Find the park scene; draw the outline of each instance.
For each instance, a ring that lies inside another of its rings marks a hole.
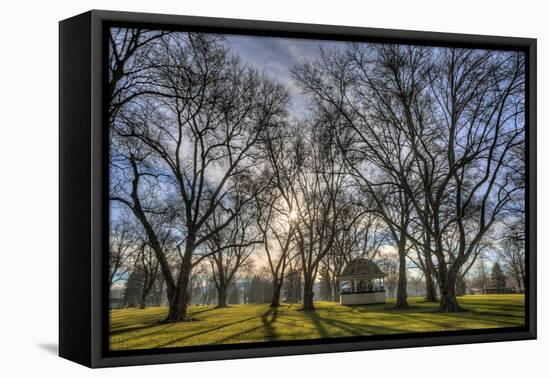
[[[525,325],[525,294],[527,279],[525,267],[525,57],[522,52],[466,48],[234,35],[112,27],[109,32],[107,105],[109,136],[109,268],[109,344],[112,351],[335,338],[520,327]]]

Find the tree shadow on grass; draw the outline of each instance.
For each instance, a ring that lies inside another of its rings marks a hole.
[[[165,323],[161,320],[158,320],[158,314],[154,314],[156,315],[150,317],[153,319],[149,319],[150,323],[139,326],[133,327],[132,325],[120,328],[117,328],[110,330],[109,335],[114,336],[122,334],[129,332],[139,331],[151,328],[162,326],[169,326],[163,328],[163,330],[169,328],[170,325],[175,325],[180,323]],[[190,315],[195,316],[199,314],[219,309],[215,307],[210,308],[198,311],[190,311]],[[196,318],[193,320],[201,320]],[[149,333],[144,335],[150,335]],[[166,314],[161,314],[164,316]],[[154,332],[150,334],[157,333]]]
[[[329,334],[326,329],[322,324],[322,319],[316,311],[312,310],[313,311],[304,311],[304,312],[311,320],[318,332],[320,338],[324,338],[329,337]],[[327,319],[323,319],[325,322],[326,320]]]
[[[156,323],[151,325],[147,326],[129,329],[122,331],[118,333],[110,333],[110,336],[117,336],[125,333],[129,333],[128,337],[123,337],[116,341],[111,343],[111,345],[115,345],[123,343],[136,338],[141,338],[155,335],[161,332],[165,332],[181,323],[172,323],[162,324]],[[151,328],[156,328],[150,332],[140,334],[136,335],[132,332],[141,330],[148,329]]]
[[[389,307],[384,307],[381,311],[389,313],[407,313],[411,312],[414,313],[418,312],[422,312],[422,310],[426,311],[430,311],[431,309],[432,308],[427,308],[423,306],[419,306],[413,305],[409,303],[408,308],[396,308],[395,305],[387,306]]]
[[[371,305],[347,305],[342,307],[346,308],[349,312],[358,314],[369,313],[400,313],[406,313],[427,312],[432,310],[432,307],[426,306],[420,306],[412,304],[409,304],[409,308],[405,309],[396,309],[394,304],[386,304],[382,305],[376,304]]]
[[[222,308],[228,308],[231,306],[227,306],[225,307],[214,307],[198,311],[190,311],[190,315],[196,315],[207,312],[215,310]]]
[[[355,324],[347,322],[342,320],[332,319],[323,319],[325,323],[326,323],[347,333],[351,333],[351,335],[360,336],[365,336],[373,334],[381,334],[402,333],[407,332],[401,328],[380,326],[366,323],[367,324]]]
[[[488,327],[492,325],[497,326],[518,326],[517,323],[502,319],[496,319],[493,317],[487,315],[487,313],[477,313],[471,310],[454,313],[446,313],[436,312],[416,314],[415,316],[408,317],[404,314],[403,316],[410,321],[421,322],[425,324],[434,325],[442,328],[442,330],[467,329],[472,329]],[[477,321],[481,324],[484,323],[485,327],[473,327],[467,326],[467,322]],[[502,316],[502,314],[494,314],[494,316]],[[433,315],[437,315],[437,314],[441,316],[434,317]]]
[[[476,321],[487,323],[491,323],[496,326],[503,327],[518,327],[522,326],[523,318],[516,316],[499,313],[495,313],[479,312],[471,311],[468,313],[475,316],[470,316],[460,318],[462,319],[472,321],[478,320]],[[517,319],[517,321],[511,321],[509,318]],[[455,316],[454,318],[459,318]]]
[[[244,330],[228,336],[221,339],[216,343],[220,344],[224,344],[241,343],[250,342],[250,340],[246,339],[242,339],[241,337],[247,334],[263,328],[264,328],[263,324],[255,327]],[[264,341],[266,340],[261,340]]]
[[[502,311],[520,311],[524,309],[526,307],[522,304],[497,303],[492,303],[481,302],[477,303],[468,303],[463,305],[463,306],[470,307],[477,309],[485,308],[492,309],[499,309]]]
[[[271,341],[277,338],[277,335],[273,323],[275,323],[279,315],[279,309],[276,307],[270,307],[261,317],[263,327],[264,327],[267,338]]]
[[[112,316],[110,319],[110,326],[113,331],[117,331],[120,329],[124,329],[133,326],[127,322],[129,318],[133,321],[139,320],[135,323],[140,324],[151,324],[157,323],[160,318],[164,318],[168,312],[159,312],[150,314],[138,315],[134,313],[129,313],[124,315],[124,317],[117,317],[115,320]]]
[[[268,339],[265,341],[271,341],[276,340],[278,336],[273,325],[278,319],[280,310],[276,307],[270,307],[266,312],[261,315],[262,324],[258,326],[244,330],[228,336],[224,338],[219,341],[220,343],[224,343],[232,339],[240,339],[234,342],[248,342],[245,340],[241,340],[240,337],[247,334],[263,328],[265,336]]]
[[[523,319],[524,312],[513,313],[501,312],[497,312],[488,310],[482,310],[476,309],[474,310],[470,310],[469,313],[480,317],[491,317],[508,318]]]
[[[234,341],[235,343],[244,342],[248,341],[240,339],[242,336],[260,329],[264,329],[264,334],[267,339],[266,341],[271,341],[276,340],[278,336],[275,330],[274,323],[276,323],[281,311],[279,307],[269,307],[269,309],[261,315],[262,324],[258,326],[244,330],[228,336],[224,338],[219,341],[220,343],[224,343],[232,339],[238,339],[238,341]]]
[[[110,336],[114,336],[122,334],[129,332],[132,332],[144,330],[170,324],[168,323],[163,324],[156,322],[148,324],[141,326],[133,327],[131,326],[124,328],[113,330],[110,331]]]
[[[204,330],[190,334],[189,334],[177,339],[171,340],[165,343],[158,344],[156,347],[163,347],[186,340],[193,337],[202,335],[215,331],[234,325],[246,322],[250,320],[258,318],[255,316],[248,318],[229,323],[228,323],[215,327]]]

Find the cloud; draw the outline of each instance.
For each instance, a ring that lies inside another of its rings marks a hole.
[[[286,86],[291,97],[293,114],[299,117],[307,114],[309,106],[309,100],[302,94],[300,89],[295,84],[290,75],[290,69],[296,64],[305,59],[315,58],[319,55],[320,47],[327,48],[335,48],[343,46],[346,42],[340,42],[304,39],[257,36],[248,36],[228,35],[227,39],[231,45],[235,53],[241,57],[246,63],[266,73]]]

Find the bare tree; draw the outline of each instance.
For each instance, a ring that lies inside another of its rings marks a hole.
[[[387,275],[385,280],[386,290],[390,298],[394,298],[398,282],[398,258],[396,253],[385,253],[382,257],[378,262],[382,271]]]
[[[137,250],[135,230],[130,220],[126,216],[121,216],[121,219],[117,222],[111,225],[109,240],[109,291],[111,291],[113,285],[116,283],[127,279],[132,264],[131,262]]]
[[[242,291],[243,303],[246,304],[250,303],[249,296],[251,289],[252,280],[253,280],[255,272],[255,267],[253,261],[252,261],[247,264],[243,266],[237,274],[237,280],[240,284],[240,287]]]
[[[218,307],[225,307],[227,304],[227,296],[228,288],[233,284],[238,271],[250,262],[250,257],[254,250],[256,244],[263,243],[258,232],[254,232],[255,215],[248,207],[239,211],[238,215],[234,217],[230,225],[222,229],[216,233],[205,243],[211,268],[213,280],[218,294]],[[206,227],[212,230],[218,229],[220,224],[225,222],[226,215],[223,212],[219,211],[216,216],[212,217]]]
[[[405,194],[414,212],[413,216],[431,237],[420,240],[398,224],[395,217],[384,218],[395,225],[415,246],[430,249],[437,263],[434,271],[441,290],[440,311],[449,312],[461,310],[456,298],[455,287],[462,267],[471,258],[484,235],[496,221],[504,215],[515,195],[524,187],[511,177],[513,170],[510,166],[511,151],[524,144],[523,126],[524,54],[466,49],[436,49],[413,46],[355,44],[342,53],[325,53],[318,62],[306,62],[295,70],[295,77],[303,88],[314,97],[316,103],[323,111],[338,115],[343,129],[352,134],[344,140],[349,164],[372,196],[377,192],[373,186],[396,186]],[[444,248],[444,240],[449,233],[457,233],[458,244],[454,254]],[[375,166],[370,170],[359,162],[367,162]],[[377,171],[383,172],[385,176],[376,181]]]
[[[353,54],[360,53],[351,47],[347,54],[323,51],[318,61],[305,61],[293,69],[293,76],[302,89],[311,96],[317,107],[317,112],[322,113],[338,131],[338,144],[351,175],[356,181],[359,187],[375,204],[375,208],[390,230],[394,244],[397,249],[400,263],[400,280],[396,308],[408,309],[406,287],[406,267],[407,231],[411,221],[412,203],[400,185],[402,179],[408,180],[411,176],[411,155],[403,141],[406,139],[402,128],[388,127],[387,116],[381,107],[371,102],[370,84],[364,70],[356,66]],[[391,81],[384,80],[387,76],[377,72],[381,85],[391,85]],[[373,121],[368,118],[368,113],[377,112]],[[365,106],[372,105],[372,109]]]
[[[433,149],[434,144],[426,145],[411,132],[410,140],[415,157],[416,170],[423,185],[424,196],[428,198],[429,207],[428,212],[413,198],[417,214],[434,239],[432,250],[438,261],[437,273],[441,291],[440,311],[451,312],[461,310],[455,298],[456,282],[460,279],[466,263],[479,251],[479,245],[494,224],[504,216],[516,192],[523,191],[523,186],[510,179],[511,171],[508,167],[512,150],[524,144],[523,125],[523,111],[524,59],[522,54],[485,51],[447,49],[438,54],[439,66],[429,74],[429,90],[433,95],[429,110],[439,118],[434,119],[437,148]],[[444,240],[449,233],[456,234],[456,247],[452,252],[445,248]]]
[[[257,214],[257,226],[262,233],[266,255],[273,282],[273,296],[271,302],[271,307],[278,307],[280,303],[281,292],[287,273],[287,269],[294,257],[296,227],[298,220],[298,202],[293,190],[298,172],[297,162],[287,157],[292,153],[293,129],[286,123],[281,128],[274,130],[269,130],[262,136],[262,149],[265,165],[262,175],[268,180],[265,191],[256,198]]]
[[[411,247],[412,251],[416,251],[416,256],[412,256],[410,252],[408,256],[411,263],[422,271],[424,277],[426,293],[425,298],[427,302],[437,302],[437,296],[436,267],[433,260],[433,256],[431,246],[431,233],[421,224],[416,224],[413,220],[413,225],[409,233],[415,236],[411,237],[413,245]],[[415,243],[418,239],[421,243]]]
[[[159,175],[151,172],[147,165],[143,164],[148,153],[138,144],[125,140],[124,143],[117,145],[120,149],[116,155],[111,154],[111,160],[112,172],[118,172],[112,176],[110,194],[111,201],[122,204],[130,209],[143,228],[144,234],[143,238],[154,252],[160,265],[163,279],[165,280],[168,299],[174,294],[173,264],[175,259],[174,252],[178,243],[170,237],[176,232],[175,215],[173,208],[173,202],[163,195],[159,189]]]
[[[302,287],[301,270],[296,260],[289,262],[288,273],[284,282],[282,290],[283,290],[283,295],[286,302],[293,304],[298,302],[302,296]]]
[[[231,54],[223,38],[213,35],[186,33],[175,33],[160,37],[155,46],[155,53],[148,69],[149,86],[155,88],[126,103],[124,110],[119,111],[113,125],[113,130],[117,137],[138,141],[151,153],[144,158],[136,161],[136,171],[141,169],[137,164],[149,164],[164,178],[162,183],[177,201],[174,206],[180,220],[182,243],[181,263],[174,277],[166,277],[168,272],[163,268],[170,305],[166,322],[187,321],[187,305],[189,301],[189,282],[195,252],[214,235],[229,225],[245,204],[253,199],[256,193],[246,189],[246,176],[253,165],[254,148],[262,131],[267,128],[276,126],[278,117],[284,116],[288,95],[281,86],[254,70],[245,66]],[[206,224],[218,208],[224,209],[228,218],[216,229],[207,229]],[[235,192],[249,193],[249,197],[241,197],[241,202],[224,203]],[[148,220],[141,215],[136,215],[149,231],[154,232],[153,228],[147,227]],[[136,208],[136,201],[128,206]],[[139,198],[139,188],[135,192]]]
[[[506,226],[506,230],[497,250],[497,255],[502,263],[509,276],[512,277],[518,290],[522,293],[525,289],[526,285],[525,254],[525,230],[524,223],[521,218],[511,224]]]
[[[214,296],[215,298],[215,292],[213,296],[215,289],[211,268],[208,262],[203,261],[203,262],[194,266],[191,282],[193,283],[191,290],[191,299],[190,303],[202,305],[210,304]]]
[[[136,260],[136,266],[139,266],[141,285],[141,292],[140,296],[139,309],[145,309],[147,297],[151,292],[155,283],[157,280],[157,276],[159,272],[159,263],[155,256],[154,251],[148,246],[146,242],[142,242]]]
[[[294,256],[292,252],[294,248],[294,236],[296,228],[294,210],[281,208],[278,203],[280,198],[272,193],[269,193],[261,198],[258,204],[260,208],[258,212],[257,225],[261,233],[270,273],[272,277],[273,291],[273,296],[271,302],[271,307],[278,307],[280,303],[281,290],[286,276],[289,263]]]
[[[307,311],[314,310],[313,295],[313,290],[321,260],[325,258],[332,249],[337,235],[341,230],[342,224],[341,219],[349,215],[351,197],[344,198],[344,188],[346,184],[346,177],[342,171],[342,164],[335,141],[335,130],[323,124],[323,120],[318,119],[313,123],[303,123],[300,128],[295,131],[294,151],[292,158],[298,163],[299,171],[292,191],[298,205],[296,218],[297,222],[296,230],[297,248],[301,264],[303,280],[303,309]]]
[[[109,80],[108,89],[110,122],[112,122],[117,115],[119,110],[125,105],[141,95],[152,92],[152,88],[149,83],[149,69],[151,65],[151,59],[154,55],[155,51],[155,44],[161,38],[169,34],[171,32],[161,31],[153,31],[144,29],[132,28],[124,28],[114,27],[109,29],[108,37],[109,41]]]

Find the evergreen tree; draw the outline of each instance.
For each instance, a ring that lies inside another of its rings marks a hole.
[[[249,286],[247,295],[248,303],[258,304],[269,303],[271,302],[273,291],[272,283],[269,279],[262,275],[254,275],[251,281]]]
[[[123,297],[123,301],[127,307],[137,307],[139,304],[139,299],[141,294],[142,288],[142,274],[141,270],[137,267],[135,267],[130,274],[125,288]]]
[[[258,275],[254,275],[252,279],[249,287],[247,296],[248,298],[248,302],[250,303],[257,304],[262,303],[262,287],[261,277]]]
[[[500,266],[496,261],[493,265],[491,273],[492,286],[498,288],[502,288],[506,287],[506,277]]]
[[[238,304],[240,303],[239,290],[236,284],[235,283],[231,283],[228,288],[228,304]]]

